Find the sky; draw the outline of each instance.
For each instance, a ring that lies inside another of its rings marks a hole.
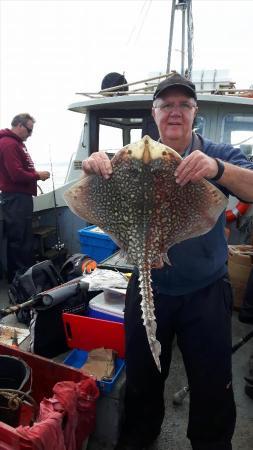
[[[7,128],[15,115],[21,112],[29,112],[36,120],[33,136],[27,140],[27,145],[35,164],[47,164],[50,159],[55,166],[60,163],[67,164],[71,155],[77,148],[84,118],[82,114],[68,111],[68,105],[76,101],[85,100],[77,92],[96,92],[100,90],[102,79],[109,72],[124,73],[128,82],[144,79],[158,73],[166,73],[171,10],[171,0],[0,0],[0,128]],[[235,81],[238,88],[248,88],[253,82],[253,62],[252,53],[253,31],[253,0],[193,0],[194,49],[193,62],[193,70],[229,70],[231,81]],[[181,15],[176,12],[171,69],[180,70],[180,25]]]

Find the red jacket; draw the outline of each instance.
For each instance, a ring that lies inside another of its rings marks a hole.
[[[0,130],[0,191],[4,192],[25,193],[37,196],[37,181],[39,176],[35,169],[34,164],[22,140],[14,133],[10,129]]]

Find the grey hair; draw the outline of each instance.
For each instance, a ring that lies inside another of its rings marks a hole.
[[[153,107],[157,107],[159,102],[159,98],[156,98],[153,102]]]
[[[15,127],[20,124],[22,125],[26,125],[29,120],[35,123],[35,120],[30,114],[26,113],[21,113],[17,115],[12,119],[11,126],[14,127]]]

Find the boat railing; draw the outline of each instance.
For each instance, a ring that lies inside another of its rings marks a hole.
[[[148,95],[152,94],[159,83],[175,71],[164,74],[160,74],[157,76],[115,86],[95,92],[78,92],[75,94],[85,96],[93,99],[100,98],[116,96],[143,95]],[[229,95],[253,98],[253,88],[240,89],[236,89],[235,84],[230,82],[226,84],[222,83],[215,89],[203,89],[205,88],[198,89],[198,86],[196,86],[196,90],[197,94]],[[195,84],[198,85],[197,81]]]
[[[153,92],[158,84],[164,79],[170,75],[170,72],[165,74],[160,74],[157,76],[129,83],[122,84],[105,89],[101,90],[98,92],[77,92],[76,95],[83,95],[92,98],[98,98],[112,96],[120,95],[145,94],[149,94]],[[132,89],[123,91],[122,89],[128,88],[132,86]],[[140,84],[143,86],[134,88],[134,87]],[[152,81],[156,81],[156,83],[149,83]]]

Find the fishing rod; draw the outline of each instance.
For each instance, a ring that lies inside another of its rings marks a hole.
[[[55,224],[56,230],[57,242],[54,247],[57,251],[59,251],[64,248],[65,244],[61,241],[60,232],[59,220],[58,219],[57,206],[56,197],[54,179],[54,173],[50,146],[49,147],[49,155],[51,174],[52,181],[52,185],[53,191],[52,189],[53,195],[54,208],[55,216]]]
[[[183,403],[184,399],[187,395],[190,390],[189,386],[184,386],[184,387],[175,393],[173,397],[173,404],[176,405],[180,405]],[[238,343],[234,344],[232,348],[232,354],[234,353],[247,342],[253,337],[253,330],[239,340]]]

